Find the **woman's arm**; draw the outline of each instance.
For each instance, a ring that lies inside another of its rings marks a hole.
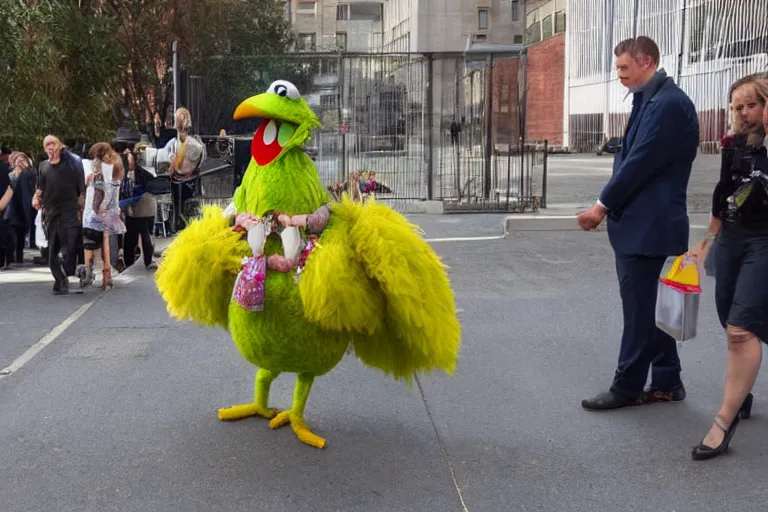
[[[9,185],[6,190],[2,197],[0,197],[0,212],[4,211],[10,202],[13,195],[13,188]]]

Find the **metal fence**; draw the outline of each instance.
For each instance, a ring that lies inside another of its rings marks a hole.
[[[626,98],[626,90],[616,81],[613,63],[613,48],[621,40],[638,35],[646,35],[655,40],[660,47],[662,66],[692,99],[699,111],[702,151],[717,152],[717,143],[727,129],[729,120],[727,92],[732,82],[744,75],[768,69],[768,3],[763,0],[571,0],[568,6],[568,28],[567,32],[569,83],[570,147],[580,151],[592,151],[608,137],[620,136],[631,110],[631,100]]]
[[[237,63],[242,76],[253,77],[250,83],[238,84],[212,76],[222,73],[219,61],[189,77],[194,97],[185,96],[203,133],[252,134],[256,127],[230,121],[236,104],[249,95],[264,91],[272,80],[285,79],[294,82],[322,123],[305,146],[312,155],[322,180],[329,188],[349,179],[355,172],[379,184],[376,198],[403,212],[419,211],[420,201],[443,201],[446,211],[520,211],[538,208],[544,188],[542,181],[546,156],[543,143],[525,141],[523,118],[525,91],[520,56],[507,54],[399,54],[312,53],[244,58]],[[202,186],[206,196],[214,185]]]

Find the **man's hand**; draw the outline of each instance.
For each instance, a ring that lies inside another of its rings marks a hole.
[[[578,221],[581,228],[586,231],[594,230],[600,225],[606,216],[606,212],[605,208],[598,204],[595,204],[594,206],[582,212],[578,215]]]
[[[293,227],[305,227],[307,222],[307,215],[301,214],[299,215],[289,216],[283,213],[277,214],[277,220],[280,225],[284,228]]]
[[[232,229],[233,231],[240,232],[246,232],[250,230],[258,225],[262,225],[263,223],[262,219],[245,212],[237,215],[235,219],[235,224]]]

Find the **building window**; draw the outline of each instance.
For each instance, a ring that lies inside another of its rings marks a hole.
[[[525,39],[525,43],[530,45],[536,43],[540,42],[542,38],[541,35],[541,24],[535,17],[526,30]]]
[[[336,11],[336,20],[349,20],[349,4],[338,4]]]
[[[523,44],[523,36],[521,35],[515,35],[514,38],[514,44]]]
[[[307,50],[312,51],[316,50],[316,33],[299,33],[298,36],[298,42],[297,40],[299,50]]]
[[[487,38],[488,37],[484,34],[473,34],[472,37],[472,42],[475,43],[481,43],[486,42]]]
[[[488,30],[488,19],[489,11],[486,7],[482,9],[478,9],[478,30]]]
[[[297,5],[297,13],[306,14],[315,14],[316,2],[314,1],[300,1]]]
[[[555,13],[555,33],[557,34],[565,32],[566,28],[566,14],[564,9],[560,11]]]
[[[513,21],[518,21],[520,18],[519,5],[519,1],[517,0],[511,0],[511,16]]]
[[[552,36],[553,32],[552,15],[547,15],[549,16],[544,17],[542,21],[542,40]]]
[[[347,33],[345,32],[336,32],[336,43],[337,49],[342,50],[346,50],[347,44]]]

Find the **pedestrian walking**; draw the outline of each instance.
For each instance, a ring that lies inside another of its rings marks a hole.
[[[594,229],[607,217],[609,240],[614,251],[624,322],[617,366],[610,389],[582,402],[582,408],[589,410],[609,410],[661,401],[680,403],[685,397],[676,340],[656,327],[655,310],[658,280],[668,257],[681,255],[688,250],[689,222],[687,211],[687,188],[699,142],[699,122],[693,102],[659,66],[660,54],[657,44],[650,38],[642,36],[620,42],[614,49],[615,63],[620,82],[633,94],[632,111],[624,133],[622,149],[615,155],[612,176],[604,188],[596,204],[578,216],[579,225],[586,230]],[[644,390],[650,369],[651,375],[650,387]]]

